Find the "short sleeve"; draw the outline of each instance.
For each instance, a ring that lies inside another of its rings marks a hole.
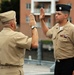
[[[22,48],[29,49],[30,51],[31,46],[32,38],[30,38],[27,36],[21,33],[18,33],[15,38],[17,39],[15,39],[16,41],[16,46]]]
[[[46,34],[46,36],[50,38],[51,40],[53,32],[53,28],[52,28],[48,30]]]

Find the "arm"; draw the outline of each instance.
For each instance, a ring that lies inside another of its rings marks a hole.
[[[40,10],[40,20],[42,29],[45,35],[46,35],[46,33],[49,29],[46,25],[44,20],[45,16],[44,9],[42,7]]]
[[[36,22],[34,17],[31,13],[29,17],[30,17],[30,23],[29,24],[32,30],[32,42],[31,47],[33,48],[37,48],[38,46],[38,32],[36,27],[33,28],[31,27],[36,26]]]

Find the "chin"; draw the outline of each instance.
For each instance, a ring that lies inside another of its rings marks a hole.
[[[56,21],[56,23],[59,23],[59,21]]]

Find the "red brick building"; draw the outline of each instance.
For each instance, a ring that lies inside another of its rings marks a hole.
[[[70,4],[72,7],[70,15],[70,19],[72,22],[73,24],[74,22],[74,18],[73,20],[74,16],[73,18],[74,8],[73,10],[74,4],[73,5],[74,1],[72,0],[20,0],[20,31],[29,36],[31,36],[31,32],[29,31],[31,30],[29,26],[29,15],[31,11],[35,16],[38,28],[39,35],[40,39],[47,39],[43,33],[41,28],[40,25],[39,16],[40,12],[40,8],[43,7],[44,7],[45,11],[46,18],[45,21],[46,19],[46,24],[49,28],[54,25],[54,18],[53,13],[54,15],[55,7],[54,6],[58,3]]]

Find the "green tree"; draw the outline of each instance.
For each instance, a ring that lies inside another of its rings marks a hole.
[[[20,0],[9,0],[11,1],[7,0],[3,0],[5,1],[2,1],[1,6],[1,11],[0,12],[5,12],[11,10],[17,11],[16,12],[16,16],[17,20],[16,18],[18,26],[20,23]]]

